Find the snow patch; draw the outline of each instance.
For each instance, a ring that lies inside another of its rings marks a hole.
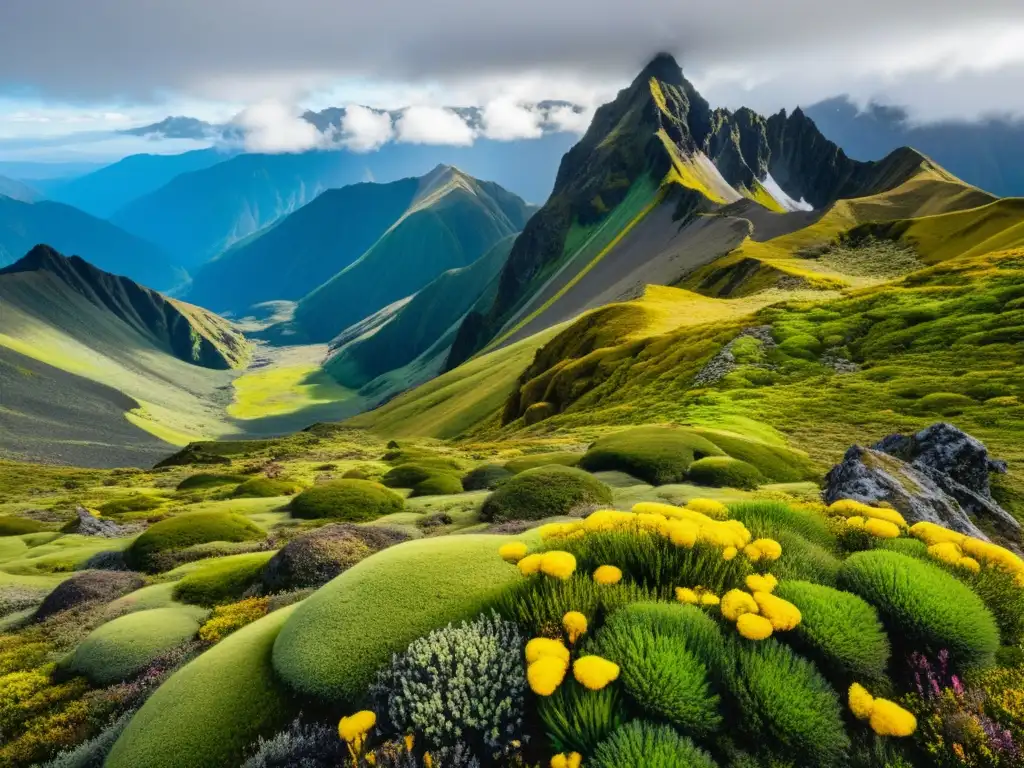
[[[803,198],[797,201],[787,194],[775,180],[769,172],[761,183],[766,190],[779,205],[785,210],[789,212],[802,211],[813,211],[814,207]]]

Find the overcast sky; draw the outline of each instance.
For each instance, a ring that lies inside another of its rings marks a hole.
[[[535,135],[542,116],[528,106],[541,99],[562,98],[590,107],[612,96],[658,49],[671,51],[712,104],[770,112],[836,95],[905,106],[915,120],[972,119],[990,115],[1024,116],[1024,0],[630,0],[369,0],[0,0],[0,137],[28,137],[129,127],[177,113],[215,120],[236,119],[271,150],[320,141],[293,121],[300,108],[355,104],[383,107],[418,106],[404,125],[385,125],[362,112],[351,127],[353,146],[371,149],[383,140],[472,141],[474,136],[437,106],[479,104],[489,108],[488,136],[510,139]]]

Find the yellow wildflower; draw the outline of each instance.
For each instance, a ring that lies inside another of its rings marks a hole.
[[[693,547],[697,540],[699,531],[696,525],[688,521],[675,520],[670,522],[667,528],[669,540],[678,547],[689,548]]]
[[[580,768],[582,761],[582,755],[576,752],[564,754],[558,754],[551,758],[550,764],[551,768]]]
[[[1012,552],[995,544],[970,537],[965,537],[961,545],[964,552],[978,560],[999,568],[1009,573],[1024,573],[1024,561]]]
[[[580,612],[574,611],[570,611],[565,614],[562,621],[564,629],[566,630],[570,643],[573,644],[587,631],[588,624],[586,616]]]
[[[744,638],[751,640],[762,640],[771,636],[773,632],[773,628],[772,624],[768,619],[753,613],[745,613],[739,617],[736,623],[737,629]]]
[[[690,500],[686,506],[689,509],[707,516],[713,519],[724,519],[728,514],[728,510],[726,506],[720,502],[714,500],[702,498]]]
[[[603,585],[610,585],[618,583],[622,578],[622,571],[617,567],[610,565],[603,565],[594,570],[593,578],[596,583]]]
[[[752,542],[744,548],[744,552],[751,561],[755,562],[761,560],[773,561],[778,559],[782,554],[781,546],[778,542],[772,539],[762,538]]]
[[[878,538],[890,539],[899,537],[900,533],[899,527],[893,522],[872,517],[867,519],[864,525],[864,530],[868,533]]]
[[[372,753],[368,753],[363,757],[366,763],[372,766],[376,766],[376,755]]]
[[[376,716],[374,712],[367,710],[363,710],[350,716],[341,718],[339,725],[339,734],[342,740],[350,743],[359,740],[367,734],[376,724]]]
[[[827,511],[830,515],[839,515],[844,517],[859,516],[863,516],[864,512],[869,506],[853,499],[840,499],[828,506]]]
[[[675,590],[675,594],[677,601],[681,603],[694,605],[699,602],[699,598],[695,590],[689,588],[677,587]]]
[[[427,768],[433,768],[433,758],[429,752],[425,752],[423,757],[424,767]]]
[[[407,752],[412,752],[414,747],[415,741],[414,734],[408,734],[404,737],[404,741]]]
[[[917,723],[915,716],[910,712],[897,704],[886,699],[875,699],[869,721],[870,726],[875,733],[882,736],[903,737],[910,736],[916,731]]]
[[[676,517],[681,510],[680,507],[659,502],[639,502],[632,507],[632,512],[638,514],[655,514],[667,517]]]
[[[599,656],[589,655],[577,659],[572,667],[576,680],[590,690],[596,691],[602,689],[610,683],[618,678],[620,670],[618,665]]]
[[[911,526],[909,530],[910,534],[929,545],[945,542],[950,542],[958,544],[962,543],[966,537],[962,534],[933,523],[921,521]]]
[[[720,604],[720,598],[716,595],[714,593],[706,591],[700,594],[700,601],[702,605],[709,606],[714,606]]]
[[[528,550],[526,544],[519,542],[513,542],[501,546],[498,551],[500,557],[507,562],[512,563],[517,563],[525,557]]]
[[[959,545],[953,542],[941,542],[928,547],[927,551],[930,556],[936,559],[951,565],[955,565],[962,559],[963,555],[962,551]]]
[[[724,549],[722,553],[723,560],[729,561],[733,560],[738,554],[738,549],[734,546],[729,546]]]
[[[723,617],[730,621],[736,622],[742,615],[750,613],[758,613],[758,607],[752,595],[746,592],[737,589],[733,589],[726,593],[721,599],[720,607]]]
[[[981,569],[979,562],[973,558],[969,557],[962,557],[957,563],[957,565],[973,573],[979,573]]]
[[[866,518],[862,516],[853,516],[846,519],[846,523],[847,527],[859,530],[865,528]]]
[[[901,528],[906,528],[907,524],[904,518],[898,511],[891,509],[876,507],[865,507],[864,514],[866,517],[889,522]]]
[[[552,656],[544,656],[529,664],[527,670],[527,679],[531,689],[536,694],[542,696],[550,696],[562,682],[568,669],[568,661]]]
[[[850,687],[848,693],[848,703],[851,711],[857,719],[866,720],[870,717],[874,707],[875,701],[874,697],[862,686],[858,683],[853,683]]]
[[[574,556],[567,552],[555,550],[545,553],[542,557],[540,568],[541,572],[549,576],[564,580],[569,578],[575,570],[576,566],[576,560]]]
[[[609,531],[628,525],[633,524],[636,518],[634,513],[615,510],[598,510],[589,515],[583,522],[583,528],[588,531],[594,532]]]
[[[754,592],[753,598],[759,609],[760,614],[768,620],[775,631],[787,631],[796,627],[802,619],[801,613],[797,607],[788,601],[766,592]]]
[[[543,637],[538,637],[530,640],[527,644],[525,650],[526,663],[531,664],[542,658],[548,657],[552,657],[560,659],[567,665],[569,661],[570,655],[569,651],[561,641]]]
[[[748,588],[753,592],[759,592],[772,593],[779,583],[773,575],[769,574],[761,575],[757,574],[748,575],[745,581]]]
[[[523,576],[527,576],[535,574],[540,570],[540,566],[543,558],[542,554],[530,554],[518,561],[518,567]]]
[[[636,523],[640,529],[658,532],[663,528],[667,521],[663,515],[650,513],[639,513],[636,517]]]

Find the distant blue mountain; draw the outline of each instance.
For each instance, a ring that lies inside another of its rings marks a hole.
[[[846,97],[837,97],[814,104],[804,110],[826,137],[839,145],[850,157],[860,160],[876,160],[901,146],[910,146],[927,155],[948,170],[967,182],[999,196],[1024,196],[1024,120],[993,119],[976,122],[943,122],[920,125],[910,124],[906,110],[874,104],[862,111]]]

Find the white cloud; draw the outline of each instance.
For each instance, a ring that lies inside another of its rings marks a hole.
[[[543,115],[535,109],[509,99],[497,99],[486,104],[482,113],[482,134],[488,138],[503,141],[511,141],[521,139],[534,139],[543,136]]]
[[[233,121],[244,130],[244,146],[247,151],[266,153],[296,153],[327,146],[327,138],[314,126],[301,118],[298,110],[280,101],[267,100],[249,107],[242,111]]]
[[[404,110],[396,122],[395,127],[398,141],[406,143],[440,145],[468,146],[473,144],[476,137],[474,130],[460,117],[450,110],[438,107],[414,106]]]
[[[394,132],[391,115],[386,112],[379,112],[360,105],[348,105],[341,123],[341,144],[351,151],[361,153],[370,152],[378,149],[393,138]]]
[[[561,105],[547,110],[546,121],[553,126],[555,130],[580,134],[585,133],[593,118],[594,108],[586,108],[581,111],[577,111],[573,107],[566,105]]]

